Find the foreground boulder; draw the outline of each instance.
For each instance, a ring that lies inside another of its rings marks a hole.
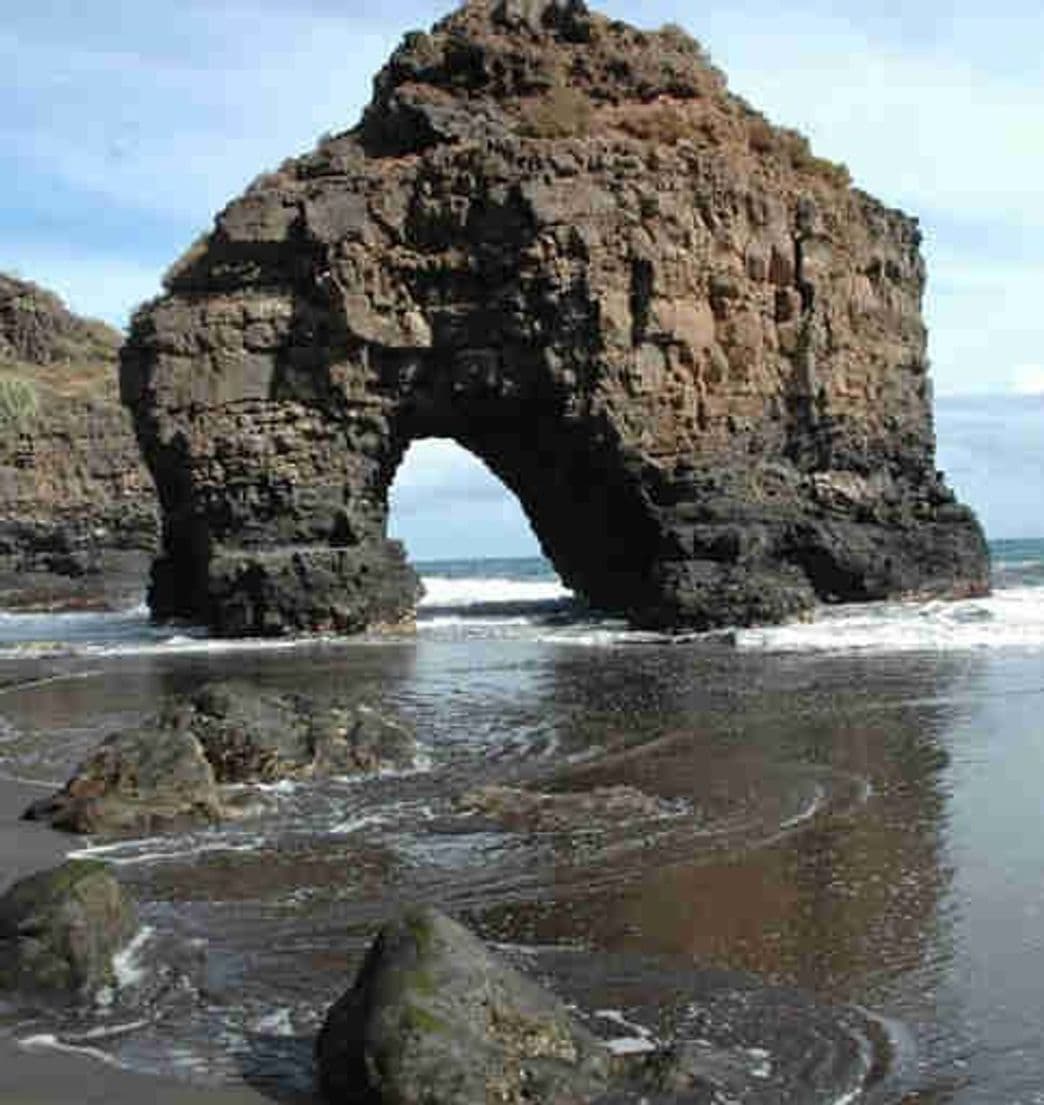
[[[141,460],[131,421],[117,400],[117,352],[123,336],[104,323],[75,316],[53,294],[29,282],[0,274],[0,606],[40,607],[127,606],[141,601],[150,559],[158,543],[158,513],[152,481]]]
[[[351,989],[330,1008],[316,1044],[319,1083],[330,1105],[643,1105],[653,1102],[704,1105],[728,1101],[764,1105],[811,1105],[860,1099],[867,1086],[880,1081],[890,1061],[890,1046],[873,1019],[854,1009],[822,1006],[799,992],[766,986],[752,977],[719,970],[699,970],[674,958],[659,965],[645,955],[638,970],[633,958],[569,952],[556,970],[574,978],[570,990],[589,1011],[572,1014],[558,998],[500,959],[460,925],[430,907],[412,909],[380,930]],[[599,1011],[587,999],[607,986],[631,1014],[625,1019],[618,1008]],[[592,1035],[581,1018],[608,1036]]]
[[[609,1054],[593,1035],[573,1019],[559,1000],[492,954],[462,926],[431,908],[416,908],[381,930],[352,988],[330,1009],[316,1044],[321,1090],[330,1103],[395,1103],[399,1105],[519,1105],[523,1102],[558,1103],[588,1101],[605,1089],[609,1075]]]
[[[649,626],[709,626],[783,620],[825,601],[861,601],[905,594],[978,594],[990,586],[983,532],[936,471],[923,296],[926,278],[917,222],[851,186],[846,169],[815,156],[799,133],[777,128],[735,95],[695,41],[675,26],[646,32],[588,11],[580,0],[470,0],[429,32],[409,34],[380,73],[360,124],[256,180],[167,274],[166,294],[137,313],[121,357],[121,385],[164,505],[164,548],[152,571],[153,613],[188,618],[230,635],[359,628],[403,619],[418,594],[416,580],[387,531],[389,485],[412,440],[447,436],[479,456],[516,495],[565,585],[592,604]]]
[[[14,884],[0,900],[0,988],[57,997],[85,998],[114,981],[113,957],[130,941],[137,928],[135,910],[117,883],[102,864],[85,861],[71,861],[55,869],[35,874]]]
[[[72,832],[107,833],[153,832],[192,824],[211,823],[235,814],[235,805],[222,799],[221,785],[277,782],[281,779],[348,775],[385,769],[402,770],[414,765],[416,746],[412,731],[363,704],[316,703],[301,696],[260,691],[247,683],[221,682],[205,685],[191,695],[173,700],[150,724],[109,736],[82,762],[62,790],[31,805],[23,816],[31,820],[46,820],[55,828]]]

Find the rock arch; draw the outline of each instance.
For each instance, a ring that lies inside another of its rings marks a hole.
[[[408,443],[423,436],[451,437],[482,459],[520,499],[545,550],[567,583],[596,605],[660,627],[779,620],[823,599],[871,598],[918,590],[982,590],[988,571],[981,531],[935,473],[921,301],[924,276],[915,222],[850,188],[840,169],[814,158],[796,134],[777,131],[725,90],[723,78],[677,29],[648,35],[588,13],[580,3],[472,1],[429,33],[409,35],[379,76],[362,124],[255,182],[167,275],[167,294],[138,312],[122,360],[122,390],[158,488],[164,519],[164,552],[153,567],[152,609],[237,634],[325,628],[352,630],[409,616],[417,585],[399,547],[386,540],[387,489]]]

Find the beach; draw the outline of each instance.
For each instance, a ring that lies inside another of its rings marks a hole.
[[[1044,1075],[1037,1037],[1040,991],[1039,715],[1044,705],[1044,558],[1034,542],[1000,551],[997,593],[988,599],[824,609],[810,624],[679,637],[642,633],[574,609],[547,568],[500,565],[423,568],[430,590],[415,637],[238,644],[148,627],[140,612],[116,624],[59,623],[67,641],[20,640],[10,619],[0,651],[3,774],[5,783],[1,836],[9,879],[72,854],[102,858],[137,900],[146,936],[134,978],[114,1008],[53,1020],[6,1018],[1,1099],[15,1101],[129,1100],[191,1101],[309,1100],[314,1078],[310,1046],[327,1007],[347,987],[378,924],[411,901],[435,902],[597,1019],[611,1038],[615,1017],[652,1035],[706,1039],[751,1058],[746,1100],[757,1101],[758,1070],[783,1071],[787,1045],[827,1010],[876,1063],[865,1100],[978,1103],[1031,1100]],[[147,716],[165,696],[229,677],[260,688],[324,696],[352,693],[410,722],[422,751],[412,770],[369,777],[263,787],[264,815],[215,828],[115,842],[69,838],[16,820],[21,807],[66,775],[98,738]],[[596,806],[571,806],[569,796],[610,794],[627,787],[649,800],[624,816],[600,819]],[[498,806],[505,790],[542,796],[512,821]],[[796,1087],[794,1100],[840,1100],[852,1087]],[[51,1035],[59,1046],[101,1052],[104,1058],[25,1046],[25,1039]],[[142,1015],[134,987],[152,995]]]
[[[104,1102],[138,1102],[145,1099],[164,1105],[190,1105],[197,1102],[226,1102],[230,1105],[271,1100],[246,1088],[193,1088],[177,1082],[168,1082],[127,1071],[99,1059],[73,1054],[61,1054],[52,1048],[28,1049],[9,1039],[0,1039],[0,1100],[16,1105],[100,1105]],[[20,877],[61,862],[68,848],[69,840],[43,826],[16,820],[18,812],[40,795],[42,787],[0,780],[0,808],[5,811],[0,823],[0,869],[3,873],[0,893]]]

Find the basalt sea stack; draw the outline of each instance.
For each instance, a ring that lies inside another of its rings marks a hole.
[[[327,628],[351,630],[408,616],[417,586],[400,547],[386,540],[387,490],[409,442],[428,436],[451,437],[483,459],[517,495],[564,581],[593,604],[655,627],[782,620],[821,600],[871,599],[907,593],[979,593],[989,586],[982,531],[936,473],[925,330],[920,311],[925,278],[916,222],[851,187],[845,169],[815,157],[799,134],[777,128],[731,93],[695,42],[675,27],[648,34],[589,12],[576,0],[473,0],[427,33],[409,34],[376,79],[374,98],[358,126],[258,179],[168,273],[167,294],[138,312],[122,360],[122,387],[162,500],[164,549],[153,570],[151,607],[234,634]]]

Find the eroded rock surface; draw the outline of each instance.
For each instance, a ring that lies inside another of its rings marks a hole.
[[[85,998],[114,981],[113,957],[130,941],[137,927],[135,909],[102,863],[72,860],[55,869],[38,873],[16,883],[0,899],[0,988],[63,998]]]
[[[130,418],[117,399],[116,365],[121,336],[107,325],[72,315],[54,295],[30,283],[0,274],[0,606],[119,606],[140,600],[158,538],[157,506],[152,481],[140,457]]]
[[[196,823],[218,822],[223,811],[213,769],[198,739],[183,726],[161,724],[111,735],[90,753],[61,790],[32,804],[24,814],[26,819],[47,821],[56,829],[80,833],[148,833]]]
[[[122,388],[156,479],[164,514],[164,551],[154,566],[151,602],[156,614],[187,616],[228,634],[359,628],[406,618],[418,591],[398,545],[386,540],[387,490],[411,440],[449,436],[482,458],[517,496],[565,583],[594,604],[654,627],[779,621],[821,600],[865,600],[910,593],[979,593],[989,586],[982,531],[936,473],[922,296],[925,278],[917,222],[851,187],[845,169],[815,157],[799,134],[777,128],[732,94],[695,42],[675,28],[646,33],[588,12],[579,0],[473,0],[427,33],[409,34],[376,79],[374,98],[358,126],[258,179],[168,273],[167,294],[138,312],[122,360]]]
[[[411,730],[362,703],[316,702],[301,696],[267,692],[247,683],[215,682],[169,702],[153,720],[139,728],[110,735],[79,765],[63,789],[27,808],[25,818],[48,821],[54,828],[72,832],[116,834],[159,831],[197,823],[209,823],[240,815],[243,796],[222,792],[225,785],[267,783],[289,778],[350,775],[387,769],[403,770],[414,766],[417,745]]]

